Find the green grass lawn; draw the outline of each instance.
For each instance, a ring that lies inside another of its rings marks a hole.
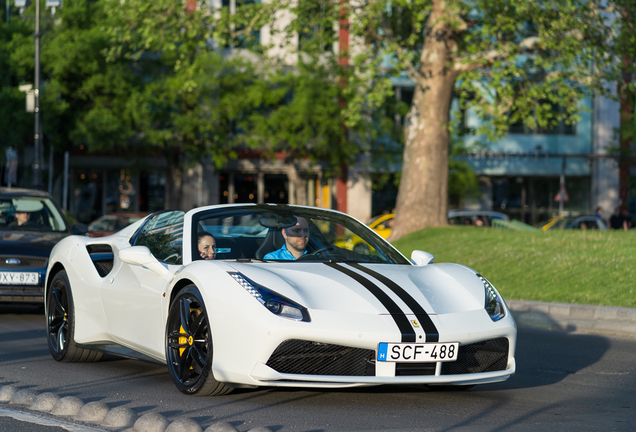
[[[424,229],[392,242],[407,258],[415,248],[435,254],[435,262],[451,262],[463,264],[476,270],[489,280],[506,299],[526,300],[628,307],[636,307],[636,231],[627,232],[621,231],[516,231],[471,227],[443,227]]]

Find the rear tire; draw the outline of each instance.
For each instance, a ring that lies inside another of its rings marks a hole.
[[[66,272],[62,270],[55,275],[50,284],[47,294],[46,300],[48,344],[49,350],[53,358],[57,361],[66,363],[73,362],[88,362],[97,361],[102,358],[103,353],[78,347],[74,341],[74,306],[70,284]]]
[[[214,377],[212,371],[213,348],[210,325],[204,303],[201,294],[194,285],[189,285],[179,292],[171,304],[169,309],[166,332],[166,356],[168,369],[175,386],[185,394],[201,396],[218,396],[230,393],[233,389],[218,381]]]

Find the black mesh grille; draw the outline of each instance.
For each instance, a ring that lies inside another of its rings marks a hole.
[[[112,270],[113,266],[113,262],[114,261],[111,260],[107,261],[94,261],[94,264],[98,272],[101,277],[104,277]]]
[[[314,375],[351,376],[375,376],[374,350],[348,347],[344,346],[292,339],[286,341],[279,345],[269,359],[267,365],[280,373]]]
[[[38,303],[43,304],[43,286],[12,286],[0,285],[0,302]]]
[[[465,374],[474,373],[498,371],[506,369],[508,361],[509,342],[507,338],[500,338],[468,345],[460,346],[457,361],[443,363],[442,368],[441,375]]]
[[[94,245],[88,245],[87,250],[100,277],[104,277],[112,270],[114,261],[114,255],[112,249],[110,245],[100,244]]]
[[[43,257],[22,256],[6,255],[2,255],[0,258],[0,267],[7,268],[15,268],[26,269],[28,268],[37,269],[46,267],[47,262],[49,258]],[[5,262],[12,259],[16,259],[21,262],[18,264],[12,264]]]

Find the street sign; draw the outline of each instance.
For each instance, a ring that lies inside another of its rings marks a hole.
[[[565,185],[561,185],[559,191],[556,195],[554,199],[555,202],[567,202],[569,201],[569,197],[566,190]]]

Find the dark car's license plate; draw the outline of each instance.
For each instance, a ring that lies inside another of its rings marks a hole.
[[[39,274],[35,272],[0,272],[0,284],[5,285],[37,285],[39,281]]]

